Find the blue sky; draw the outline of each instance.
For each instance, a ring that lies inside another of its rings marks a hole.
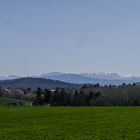
[[[138,0],[25,0],[21,1],[17,0],[1,0],[0,3],[0,75],[16,74],[27,75],[45,73],[55,71],[80,73],[83,72],[115,72],[126,75],[129,74],[140,75],[140,33],[140,7],[139,9],[140,1]]]

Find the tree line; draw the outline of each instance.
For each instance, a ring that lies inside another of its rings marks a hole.
[[[139,106],[140,104],[140,86],[135,84],[127,84],[129,85],[123,84],[118,86],[114,85],[111,85],[101,86],[98,84],[92,85],[88,85],[90,84],[83,85],[79,88],[71,88],[73,89],[67,88],[57,88],[53,91],[52,91],[48,89],[44,89],[38,88],[35,92],[34,90],[35,97],[33,100],[33,105],[44,105],[46,104],[52,106]]]

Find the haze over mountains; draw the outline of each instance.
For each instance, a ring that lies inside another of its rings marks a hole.
[[[94,84],[98,83],[102,85],[109,84],[113,84],[118,85],[124,83],[129,83],[138,82],[140,81],[140,77],[130,76],[127,77],[121,76],[115,73],[84,73],[78,74],[66,73],[52,72],[54,73],[43,74],[42,73],[41,78],[45,78],[54,80],[58,80],[71,83],[86,84],[84,83]]]
[[[132,76],[124,77],[126,76],[121,76],[115,73],[80,73],[82,74],[68,73],[53,72],[51,73],[38,75],[36,76],[29,76],[35,78],[49,79],[57,81],[55,80],[57,80],[68,83],[83,84],[94,84],[98,83],[102,85],[110,84],[114,85],[112,84],[118,85],[123,83],[127,83],[140,82],[140,77]],[[22,78],[22,76],[14,75],[11,75],[7,76],[1,76],[0,79],[3,80],[9,80]]]

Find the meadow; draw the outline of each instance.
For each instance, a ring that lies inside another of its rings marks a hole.
[[[30,103],[30,101],[26,101],[18,99],[10,98],[0,98],[0,107],[8,107],[8,104],[11,103],[17,103],[17,105],[20,101],[23,105],[23,107],[25,103],[26,104]]]
[[[2,107],[0,110],[0,140],[58,140],[123,140],[121,139],[130,140],[136,140],[140,139],[140,107],[41,107],[19,108],[10,108]]]

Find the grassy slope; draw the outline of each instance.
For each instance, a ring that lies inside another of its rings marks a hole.
[[[3,109],[5,108],[0,109],[0,139],[5,140],[25,140],[23,139],[30,140],[41,140],[45,139],[50,140],[108,140],[119,140],[123,139],[128,140],[133,140],[140,139],[140,107],[78,107],[41,107],[36,108],[23,108]]]

